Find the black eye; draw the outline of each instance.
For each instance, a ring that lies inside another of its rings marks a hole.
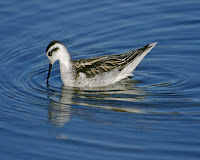
[[[52,53],[51,50],[48,54],[48,56],[52,56]]]
[[[53,49],[48,53],[48,56],[52,56],[52,54],[53,52],[58,50],[60,48],[57,47]]]

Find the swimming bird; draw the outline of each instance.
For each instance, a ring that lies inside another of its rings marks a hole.
[[[48,81],[52,67],[55,61],[59,60],[61,80],[65,86],[80,87],[99,87],[113,84],[119,81],[128,77],[133,76],[132,72],[135,71],[134,70],[142,60],[151,50],[157,43],[157,42],[152,43],[140,48],[127,53],[114,55],[108,55],[84,59],[72,60],[70,55],[66,47],[59,41],[55,40],[50,42],[46,49],[46,55],[50,61],[49,68],[47,79],[47,84],[49,83]]]

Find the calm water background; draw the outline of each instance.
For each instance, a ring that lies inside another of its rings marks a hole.
[[[200,158],[200,74],[199,70],[200,56],[200,0],[180,1],[157,0],[151,1],[121,1],[117,0],[103,1],[69,0],[53,1],[26,1],[8,0],[0,2],[0,96],[0,157],[4,160],[20,160],[24,159],[51,160],[61,159],[66,160],[83,159],[102,160],[111,159],[120,160],[124,159],[177,160],[188,159],[192,160]],[[54,65],[50,80],[50,86],[46,87],[46,81],[48,66],[48,61],[45,55],[45,49],[49,42],[56,39],[64,43],[72,55],[72,59],[76,59],[127,52],[155,41],[159,42],[137,68],[132,79],[123,81],[109,87],[94,89],[84,89],[64,87],[60,79],[58,62]]]

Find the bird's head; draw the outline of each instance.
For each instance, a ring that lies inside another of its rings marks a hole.
[[[64,45],[60,42],[55,40],[51,42],[50,42],[46,49],[46,55],[48,58],[51,65],[53,65],[55,61],[59,60],[60,56],[61,56],[60,52],[62,52]]]
[[[60,41],[54,40],[55,41],[50,42],[46,49],[46,56],[48,57],[50,65],[49,63],[49,70],[47,78],[47,83],[48,85],[48,81],[52,67],[55,62],[56,61],[61,59],[65,59],[61,57],[65,57],[66,59],[67,55],[69,55],[67,50],[66,48]]]

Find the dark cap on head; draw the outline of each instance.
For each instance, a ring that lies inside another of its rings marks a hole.
[[[46,49],[46,53],[48,51],[50,47],[57,43],[62,44],[60,41],[54,40],[55,41],[51,41],[47,47]]]

